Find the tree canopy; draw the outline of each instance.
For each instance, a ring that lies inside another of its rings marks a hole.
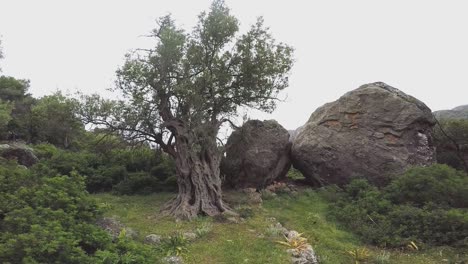
[[[209,12],[200,13],[198,23],[192,31],[188,33],[177,26],[171,16],[164,16],[158,20],[158,27],[151,32],[150,37],[155,40],[155,48],[148,50],[136,50],[127,56],[126,62],[117,72],[117,84],[115,89],[123,95],[124,99],[119,101],[106,100],[96,95],[84,97],[82,108],[83,117],[87,122],[105,126],[131,140],[148,141],[158,144],[161,148],[175,159],[179,182],[179,195],[169,210],[172,215],[193,217],[198,214],[214,215],[229,210],[222,204],[219,173],[219,164],[221,157],[221,151],[217,145],[216,139],[220,126],[226,122],[232,122],[240,107],[248,107],[270,112],[275,108],[279,92],[288,86],[288,75],[293,63],[293,49],[288,45],[275,41],[261,17],[245,34],[239,34],[239,22],[230,12],[223,0],[213,1]]]

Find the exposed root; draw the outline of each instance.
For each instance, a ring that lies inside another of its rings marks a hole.
[[[212,216],[221,215],[219,214],[238,215],[221,200],[217,201],[200,200],[200,203],[196,204],[192,204],[188,203],[187,199],[182,198],[184,195],[179,194],[179,195],[166,203],[161,209],[161,213],[165,215],[171,216],[177,219],[186,220],[190,220],[195,218],[201,215]]]

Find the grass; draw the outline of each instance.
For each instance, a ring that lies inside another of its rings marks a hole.
[[[116,196],[109,194],[97,194],[93,195],[101,206],[105,208],[105,216],[115,216],[127,226],[139,232],[140,242],[147,234],[169,235],[175,231],[192,232],[209,222],[213,229],[203,237],[192,242],[188,247],[188,252],[184,257],[185,263],[229,264],[248,263],[288,263],[289,258],[284,249],[271,239],[265,238],[263,234],[270,224],[266,218],[264,210],[260,209],[255,215],[249,218],[243,223],[238,224],[219,222],[207,217],[200,217],[192,221],[175,222],[172,218],[162,216],[157,212],[163,203],[169,200],[174,194],[162,193],[144,196]],[[231,200],[242,202],[245,198],[233,193]]]
[[[264,202],[263,207],[268,211],[271,216],[276,217],[287,229],[294,229],[301,233],[308,238],[314,248],[322,263],[353,263],[353,259],[348,252],[354,250],[363,248],[368,250],[370,255],[367,263],[414,264],[467,263],[468,250],[455,249],[448,247],[440,247],[417,251],[399,250],[387,250],[366,245],[365,241],[361,241],[358,237],[348,230],[341,228],[339,224],[327,218],[330,206],[334,205],[325,200],[318,191],[306,190],[295,196],[285,195],[280,195]]]
[[[467,251],[445,247],[423,249],[419,251],[397,250],[385,250],[367,245],[351,232],[342,228],[335,222],[327,218],[328,210],[333,204],[326,201],[318,191],[304,190],[294,195],[283,194],[265,200],[262,207],[254,207],[254,214],[242,223],[236,224],[216,221],[206,217],[201,217],[191,221],[177,222],[168,217],[162,217],[158,212],[159,208],[174,195],[163,193],[144,196],[116,196],[109,194],[97,194],[93,195],[105,210],[105,216],[117,216],[123,223],[139,232],[138,240],[142,241],[145,236],[149,234],[169,235],[175,231],[193,232],[198,228],[208,225],[213,229],[204,236],[189,244],[188,251],[184,257],[186,263],[228,264],[251,263],[289,263],[289,258],[284,247],[275,241],[284,239],[279,235],[270,236],[268,230],[271,223],[271,217],[275,218],[288,229],[293,229],[303,234],[313,246],[322,263],[342,264],[353,263],[353,257],[347,252],[358,249],[366,249],[369,253],[369,259],[365,263],[406,264],[467,263]],[[226,193],[226,199],[232,207],[247,206],[245,193]]]

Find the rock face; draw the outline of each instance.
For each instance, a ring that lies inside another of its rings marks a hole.
[[[432,131],[435,121],[430,109],[422,102],[384,83],[379,82],[364,85],[355,90],[347,93],[336,101],[326,104],[315,111],[293,141],[292,152],[292,158],[294,167],[300,170],[308,180],[315,184],[345,184],[353,177],[364,177],[377,184],[387,177],[404,172],[411,165],[428,165],[435,162],[435,150],[433,144]]]
[[[23,165],[27,167],[30,167],[39,161],[38,159],[33,152],[33,150],[24,144],[18,143],[9,143],[7,144],[1,144],[0,147],[0,156],[6,159],[11,160],[17,160],[18,164]]]
[[[225,177],[225,185],[230,187],[239,188],[263,188],[271,183],[275,180],[284,177],[287,173],[291,165],[290,158],[290,149],[289,134],[287,130],[273,120],[262,121],[256,120],[251,120],[246,122],[243,126],[232,133],[227,142],[226,149],[226,156],[223,160],[221,167],[222,173]]]

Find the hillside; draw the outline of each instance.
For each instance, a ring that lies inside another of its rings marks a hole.
[[[468,121],[468,105],[463,105],[454,108],[450,110],[445,110],[435,111],[434,114],[438,119],[467,119]]]
[[[184,232],[197,232],[200,228],[209,226],[209,231],[201,237],[194,240],[184,247],[184,263],[225,264],[252,263],[274,263],[280,264],[289,262],[285,247],[276,242],[285,240],[273,225],[277,221],[287,228],[296,230],[304,236],[313,246],[322,264],[339,264],[354,263],[349,251],[357,249],[366,249],[370,255],[362,263],[424,264],[459,263],[466,259],[467,250],[458,250],[448,247],[434,247],[422,248],[418,251],[403,249],[385,249],[371,246],[333,220],[329,216],[333,203],[328,202],[326,198],[327,193],[321,190],[303,189],[295,193],[283,193],[276,196],[264,197],[262,206],[251,206],[246,194],[235,192],[229,192],[225,195],[231,206],[238,209],[245,218],[245,222],[237,223],[231,223],[215,218],[201,217],[189,222],[175,222],[170,218],[161,217],[158,213],[159,206],[174,194],[162,193],[143,196],[116,196],[109,194],[99,194],[93,195],[102,207],[106,208],[105,216],[117,218],[130,228],[138,232],[137,240],[141,243],[147,234],[157,234],[163,236],[172,235],[175,231]]]

